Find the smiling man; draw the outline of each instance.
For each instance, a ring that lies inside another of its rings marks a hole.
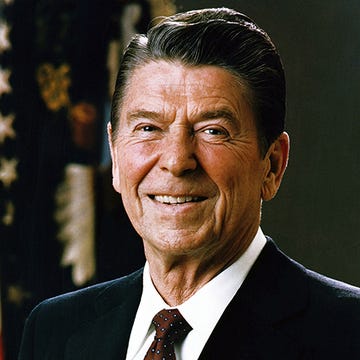
[[[124,54],[115,89],[109,135],[113,166],[113,186],[122,196],[125,208],[134,227],[142,238],[147,262],[143,268],[129,276],[45,301],[32,312],[25,329],[20,359],[184,359],[224,359],[226,354],[234,359],[360,359],[360,290],[312,272],[290,259],[279,250],[272,239],[264,235],[260,227],[261,205],[276,195],[287,165],[290,139],[284,129],[285,107],[285,80],[280,58],[268,35],[246,16],[233,10],[223,8],[200,10],[175,15],[164,19],[143,35],[136,36],[130,43]]]
[[[145,253],[153,272],[152,278],[163,279],[156,286],[169,305],[181,304],[218,273],[241,256],[255,236],[259,228],[261,199],[268,200],[276,193],[287,160],[288,144],[287,134],[281,133],[265,156],[261,155],[254,115],[248,101],[248,91],[231,73],[219,67],[202,65],[196,67],[163,61],[153,61],[134,70],[121,108],[118,130],[115,136],[111,136],[114,182],[115,189],[120,193],[132,223],[144,240]]]

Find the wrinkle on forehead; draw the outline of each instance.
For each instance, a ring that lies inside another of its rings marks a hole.
[[[184,65],[179,62],[153,61],[135,70],[130,80],[125,99],[128,108],[135,107],[141,111],[146,104],[146,109],[152,111],[152,102],[154,109],[159,109],[159,104],[168,112],[176,112],[180,109],[189,108],[189,115],[197,113],[201,104],[206,105],[210,105],[214,110],[226,107],[236,109],[247,99],[247,87],[243,84],[230,72],[220,67],[208,65],[198,66],[188,66]],[[167,101],[171,96],[171,110]],[[223,81],[218,81],[220,77]]]

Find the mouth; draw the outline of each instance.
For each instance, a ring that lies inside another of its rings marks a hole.
[[[195,196],[180,196],[160,195],[148,195],[151,199],[160,203],[167,204],[175,205],[179,204],[190,203],[198,202],[202,201],[206,199],[205,197]]]

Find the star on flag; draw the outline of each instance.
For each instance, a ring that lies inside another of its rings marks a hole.
[[[13,122],[15,117],[12,113],[6,116],[3,116],[0,112],[0,143],[4,143],[6,137],[11,138],[11,139],[15,138],[16,134],[13,128]]]
[[[16,169],[18,162],[18,160],[14,158],[9,160],[5,158],[1,158],[0,161],[0,182],[2,182],[5,187],[5,188],[9,188],[12,183],[17,180],[18,177]]]
[[[2,222],[5,226],[9,226],[13,224],[14,220],[15,208],[13,203],[9,201],[6,204],[5,214],[3,215]]]
[[[2,22],[0,24],[0,53],[7,50],[11,48],[11,44],[9,40],[10,27],[6,24],[7,23]]]
[[[9,70],[4,69],[0,68],[0,96],[1,96],[6,93],[11,93],[12,90],[10,85],[9,80],[11,73],[11,71]]]

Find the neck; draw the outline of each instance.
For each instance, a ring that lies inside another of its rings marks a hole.
[[[196,292],[219,273],[232,264],[243,254],[255,237],[258,227],[251,227],[247,232],[243,232],[238,241],[226,241],[231,245],[220,248],[218,246],[212,247],[207,247],[205,251],[201,248],[191,251],[185,252],[172,246],[158,247],[153,246],[150,242],[144,241],[144,248],[146,257],[149,264],[150,275],[153,283],[158,292],[165,302],[170,306],[177,306],[183,303],[196,293]],[[218,240],[215,244],[219,244]]]
[[[196,293],[202,287],[213,278],[226,268],[235,262],[243,253],[247,248],[250,242],[244,247],[233,252],[232,257],[221,256],[201,258],[197,255],[192,258],[183,255],[170,257],[167,253],[166,256],[150,256],[146,253],[149,265],[150,275],[153,283],[158,292],[164,300],[170,306],[177,306],[183,303]]]
[[[211,267],[200,264],[196,265],[189,262],[175,262],[171,264],[167,262],[165,263],[157,260],[153,261],[149,260],[150,275],[154,285],[158,292],[169,306],[177,306],[183,303],[193,295],[203,286],[214,277],[222,270],[222,267],[216,266]]]

